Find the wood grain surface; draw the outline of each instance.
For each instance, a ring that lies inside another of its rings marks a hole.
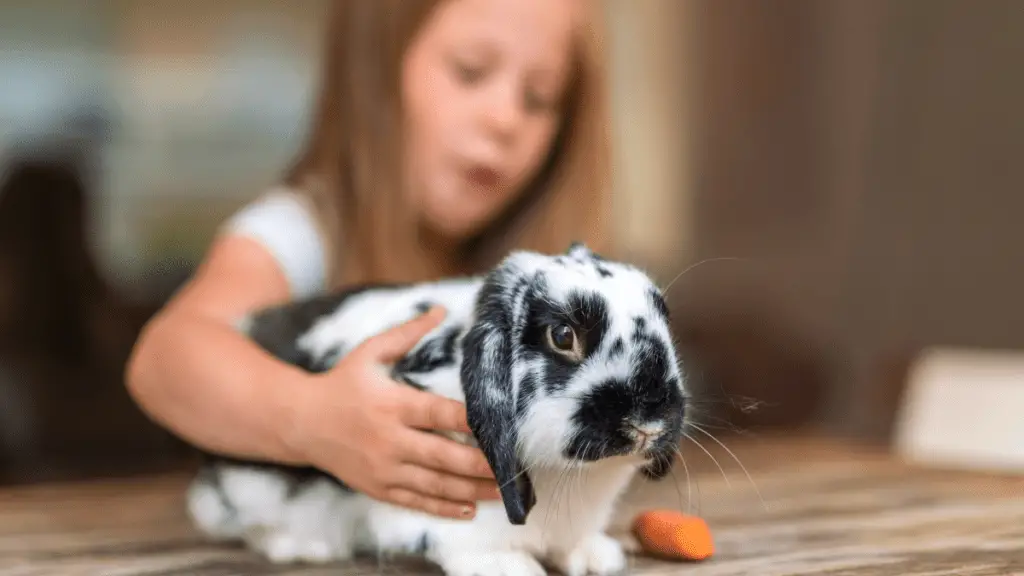
[[[676,482],[637,483],[624,502],[614,530],[624,532],[633,513],[648,506],[677,507],[706,517],[716,539],[716,556],[702,563],[670,563],[639,556],[631,557],[631,574],[687,574],[696,576],[783,575],[884,576],[968,576],[1024,574],[1024,478],[913,468],[877,450],[809,438],[732,439],[725,441],[751,474],[752,481],[722,448],[710,440],[703,442],[722,469],[694,444],[685,451],[690,482],[681,466],[676,471]],[[437,570],[414,559],[367,560],[323,566],[273,566],[239,547],[205,543],[185,521],[182,494],[187,475],[169,475],[100,482],[36,486],[0,491],[0,576],[185,575],[197,576],[273,575],[440,574]]]

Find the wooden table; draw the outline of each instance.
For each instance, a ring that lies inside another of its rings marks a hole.
[[[901,464],[880,451],[821,440],[794,438],[731,439],[727,442],[750,472],[753,484],[722,449],[708,440],[707,448],[721,463],[726,475],[696,446],[686,450],[692,490],[690,510],[706,517],[716,537],[717,555],[698,564],[672,564],[634,556],[631,569],[634,574],[688,574],[696,576],[775,575],[911,576],[1024,574],[1024,478],[917,469]],[[334,566],[272,566],[240,548],[204,543],[188,525],[182,511],[182,492],[187,476],[171,475],[127,480],[10,489],[0,492],[0,575],[217,576],[279,574],[311,576],[325,574],[438,574],[418,562],[368,560]],[[623,514],[616,526],[622,530],[631,513],[646,506],[681,506],[686,509],[687,482],[680,468],[677,483],[637,484],[624,503]]]

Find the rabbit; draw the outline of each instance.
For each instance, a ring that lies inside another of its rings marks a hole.
[[[273,307],[244,318],[237,327],[272,354],[314,373],[324,371],[360,342],[438,304],[447,308],[447,317],[391,369],[394,380],[465,402],[471,435],[444,433],[482,450],[500,487],[501,501],[481,502],[472,520],[447,519],[369,499],[319,470],[208,455],[187,492],[188,511],[193,521],[208,537],[242,541],[274,563],[343,561],[357,554],[418,554],[450,576],[494,576],[543,575],[550,568],[570,576],[619,574],[626,569],[629,546],[606,533],[618,499],[638,472],[653,480],[669,475],[685,431],[688,394],[669,325],[669,311],[656,284],[638,267],[602,258],[583,243],[574,243],[561,255],[514,250],[487,274],[408,285],[374,285]]]

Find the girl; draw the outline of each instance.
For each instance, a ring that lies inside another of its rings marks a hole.
[[[326,374],[309,375],[271,358],[232,329],[233,319],[255,308],[353,283],[373,281],[418,281],[483,271],[514,247],[561,252],[573,239],[607,250],[606,114],[597,8],[578,0],[339,0],[333,4],[321,92],[308,144],[280,187],[239,211],[219,232],[195,276],[142,331],[125,374],[130,393],[150,417],[195,445],[211,451],[285,463],[317,466],[374,498],[448,517],[472,518],[477,500],[499,498],[488,465],[480,452],[424,431],[430,429],[468,430],[462,404],[389,382],[379,366],[405,353],[443,317],[436,310],[366,342]]]

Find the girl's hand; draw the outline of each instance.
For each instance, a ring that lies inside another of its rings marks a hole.
[[[463,403],[391,381],[383,364],[395,361],[408,351],[443,319],[444,311],[435,309],[419,317],[368,340],[348,354],[330,371],[318,377],[300,402],[294,439],[298,451],[312,464],[331,473],[354,489],[376,499],[446,517],[468,519],[474,516],[477,501],[500,499],[491,470],[481,451],[429,432],[436,429],[470,433]]]

